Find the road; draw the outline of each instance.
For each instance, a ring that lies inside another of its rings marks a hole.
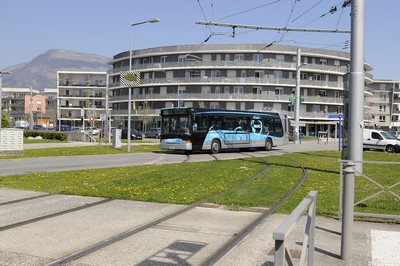
[[[55,194],[0,188],[0,261],[0,265],[47,265],[59,258],[78,253],[83,249],[104,243],[124,232],[130,232],[141,226],[150,224],[164,216],[184,208],[184,205],[166,204]],[[100,266],[113,265],[201,265],[205,259],[249,223],[259,216],[258,210],[248,211],[230,211],[222,206],[205,204],[175,217],[156,224],[148,229],[122,239],[97,251],[68,263],[70,266],[86,265]],[[352,254],[351,260],[346,262],[340,259],[341,245],[340,220],[317,216],[316,223],[314,265],[399,265],[398,246],[400,235],[399,225],[371,223],[355,221]],[[186,160],[193,161],[212,160],[208,153],[195,153],[188,158],[185,154],[160,152],[152,153],[82,156],[0,160],[1,175],[42,171],[68,171],[66,170],[168,163],[178,163]],[[267,219],[221,259],[216,265],[239,265],[243,266],[262,265],[273,265],[274,257],[273,253],[274,247],[273,232],[287,216],[275,213],[271,218]],[[305,143],[301,145],[290,144],[284,147],[275,148],[271,151],[258,151],[251,154],[258,156],[275,155],[291,152],[303,152],[313,150],[337,150],[337,144]],[[302,247],[298,244],[304,239],[304,228],[298,225],[290,237],[289,251],[299,255]],[[238,158],[244,154],[233,152],[224,152],[216,155],[220,159]],[[305,224],[305,215],[299,224]],[[293,258],[298,263],[298,255]]]
[[[52,172],[89,169],[106,168],[154,164],[180,163],[187,160],[187,156],[182,153],[162,152],[150,153],[133,153],[106,155],[65,156],[59,157],[28,158],[20,159],[4,159],[0,160],[0,167],[1,171],[0,176],[16,174],[22,174],[40,172]],[[303,142],[303,144],[290,144],[286,146],[274,147],[270,152],[262,151],[258,151],[252,152],[253,155],[258,156],[276,155],[284,153],[320,150],[333,150],[337,149],[337,144],[333,143],[325,144],[319,144],[315,142]],[[223,152],[216,155],[219,160],[229,159],[242,158],[242,154],[235,152]],[[195,153],[190,156],[189,160],[193,162],[212,160],[212,157],[205,153]],[[68,145],[75,146],[79,144],[72,143]],[[48,147],[53,145],[55,144],[47,144]]]

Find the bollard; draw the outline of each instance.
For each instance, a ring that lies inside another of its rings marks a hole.
[[[348,162],[345,169],[343,170],[344,174],[343,201],[343,214],[342,225],[341,248],[341,256],[342,260],[348,261],[351,257],[353,230],[354,203],[354,186],[355,168],[355,164],[352,162]]]

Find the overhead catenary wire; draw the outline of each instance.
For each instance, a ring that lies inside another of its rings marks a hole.
[[[222,17],[216,20],[216,21],[220,21],[225,19],[228,18],[239,15],[252,11],[259,9],[263,7],[268,6],[279,2],[282,0],[274,0],[274,1],[258,6],[256,6],[256,7],[241,11],[230,15]]]
[[[279,28],[277,27],[270,27],[278,32],[272,42],[266,44],[263,48],[258,51],[259,52],[275,44],[276,44],[288,41],[285,40],[292,32],[297,31],[326,32],[349,33],[350,31],[339,30],[338,26],[341,20],[345,7],[348,7],[351,2],[351,0],[340,1],[328,9],[316,19],[306,24],[307,25],[315,21],[324,17],[329,14],[333,14],[337,12],[338,8],[341,9],[341,13],[334,29],[330,30],[298,28],[289,28],[288,26],[293,22],[299,19],[325,1],[323,0],[320,1],[292,20],[294,12],[297,8],[298,2],[300,0],[293,0],[294,2],[291,6],[288,18],[284,27]],[[207,42],[214,36],[219,35],[223,35],[231,37],[236,37],[251,32],[257,31],[261,29],[265,30],[265,27],[240,25],[236,24],[224,24],[224,25],[232,28],[232,34],[224,33],[217,33],[210,30],[210,34],[198,47]],[[235,16],[261,8],[276,3],[281,2],[281,0],[275,0],[256,7],[247,9],[230,15],[224,16],[216,20],[204,23],[203,25],[210,29],[223,23],[214,22]],[[330,45],[324,44],[318,44],[327,47],[335,47],[338,49],[348,49],[349,45],[345,43],[335,44]],[[212,0],[211,3],[212,16],[214,17],[214,1]],[[237,31],[242,28],[248,29],[246,31]],[[203,16],[207,17],[202,9]],[[202,8],[200,3],[199,1],[199,6]],[[197,24],[203,24],[198,22],[197,22]]]

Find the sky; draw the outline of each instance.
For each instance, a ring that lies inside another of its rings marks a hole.
[[[130,48],[130,36],[132,32],[132,49],[140,49],[171,45],[215,43],[231,44],[242,43],[278,44],[327,49],[349,52],[350,33],[289,33],[273,31],[237,29],[233,38],[231,28],[214,26],[210,27],[196,24],[197,21],[212,21],[220,23],[277,27],[340,30],[351,30],[350,6],[342,8],[343,0],[168,0],[18,0],[3,0],[0,6],[0,70],[10,66],[29,61],[50,49],[62,49],[105,56],[109,58]],[[400,0],[365,0],[365,60],[375,68],[372,72],[375,79],[386,79],[400,81],[400,48],[400,20],[398,19],[400,8]],[[159,23],[148,23],[131,27],[132,23],[145,21],[152,18],[160,19]],[[338,11],[330,12],[335,5]]]

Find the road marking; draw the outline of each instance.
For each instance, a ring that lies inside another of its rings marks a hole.
[[[399,254],[400,246],[400,232],[393,231],[371,230],[371,246],[372,266],[383,266],[381,265],[389,266],[398,266],[400,262],[400,252]]]

